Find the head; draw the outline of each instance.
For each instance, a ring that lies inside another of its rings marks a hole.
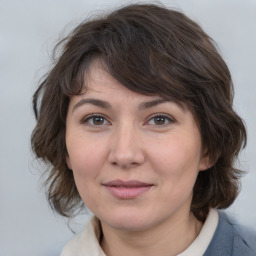
[[[59,43],[58,48],[63,44],[62,52],[34,95],[34,109],[37,120],[37,124],[32,135],[32,148],[38,157],[50,163],[52,167],[48,172],[47,187],[48,199],[52,207],[60,214],[66,216],[72,216],[84,206],[74,180],[74,176],[67,163],[68,152],[66,145],[66,122],[68,110],[73,97],[86,93],[87,85],[85,77],[90,78],[89,74],[92,64],[97,60],[108,74],[120,84],[131,92],[147,96],[155,96],[174,102],[190,111],[194,118],[200,133],[202,145],[202,153],[208,160],[209,168],[203,171],[199,171],[193,188],[193,196],[190,209],[197,219],[204,221],[210,207],[221,209],[226,208],[235,200],[239,190],[239,179],[241,171],[235,168],[235,161],[246,140],[246,133],[244,125],[241,119],[233,110],[233,88],[230,73],[227,66],[218,52],[213,41],[198,25],[183,14],[179,12],[154,5],[131,5],[113,12],[103,17],[83,22],[66,38]]]

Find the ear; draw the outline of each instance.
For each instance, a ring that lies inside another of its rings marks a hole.
[[[199,166],[199,171],[204,171],[210,168],[211,166],[212,168],[213,162],[212,164],[209,158],[208,154],[204,154],[201,158]]]
[[[72,170],[72,167],[70,158],[67,154],[66,159],[66,163],[69,169]]]

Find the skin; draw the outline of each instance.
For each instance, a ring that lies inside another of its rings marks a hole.
[[[208,160],[203,154],[200,132],[191,111],[173,102],[168,101],[162,102],[158,96],[147,96],[134,93],[123,86],[106,72],[98,61],[94,61],[86,78],[86,91],[81,95],[71,97],[66,123],[66,143],[68,155],[66,159],[68,167],[73,171],[75,182],[82,199],[88,208],[100,219],[103,233],[103,239],[101,245],[106,254],[112,256],[119,255],[176,255],[186,249],[196,237],[200,231],[202,225],[190,211],[193,187],[199,172],[209,168]],[[132,199],[120,199],[110,193],[103,184],[116,179],[124,181],[135,180],[152,185],[149,190]]]

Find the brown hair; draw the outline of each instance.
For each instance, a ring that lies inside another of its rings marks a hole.
[[[65,160],[67,152],[65,142],[65,122],[70,96],[79,94],[85,86],[84,81],[84,75],[92,60],[99,57],[102,61],[111,75],[127,88],[138,93],[148,95],[158,95],[162,97],[184,103],[191,109],[197,121],[202,137],[203,146],[213,166],[207,170],[199,173],[194,189],[191,210],[198,219],[203,221],[206,217],[210,207],[221,209],[227,207],[232,204],[238,194],[241,171],[235,168],[235,161],[241,149],[246,143],[246,131],[242,119],[233,111],[233,87],[229,70],[216,48],[212,39],[194,22],[180,12],[155,5],[145,4],[141,5],[130,5],[117,10],[103,17],[84,22],[74,29],[70,35],[59,43],[57,47],[63,46],[60,56],[35,93],[33,98],[34,110],[37,122],[31,138],[32,147],[37,157],[51,163],[52,167],[49,171],[47,182],[48,202],[60,214],[66,216],[73,216],[83,205],[75,184],[73,174],[67,167]]]

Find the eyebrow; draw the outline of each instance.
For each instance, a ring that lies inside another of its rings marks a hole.
[[[107,109],[111,108],[111,107],[110,103],[109,103],[105,101],[96,99],[89,98],[87,99],[83,99],[81,100],[73,107],[72,112],[73,112],[79,107],[85,104],[91,104],[97,106],[101,108]]]
[[[83,99],[81,100],[73,107],[72,112],[73,112],[78,108],[83,105],[87,104],[91,104],[95,106],[97,106],[104,109],[109,109],[111,108],[111,104],[105,101],[97,99],[89,98],[87,99]],[[163,103],[167,102],[171,102],[170,100],[164,99],[157,99],[152,101],[146,102],[144,102],[139,105],[139,110],[142,110],[150,108]]]
[[[152,101],[142,103],[139,105],[139,109],[144,110],[142,109],[147,109],[155,106],[166,102],[171,102],[170,100],[159,98],[161,99],[157,99]]]

